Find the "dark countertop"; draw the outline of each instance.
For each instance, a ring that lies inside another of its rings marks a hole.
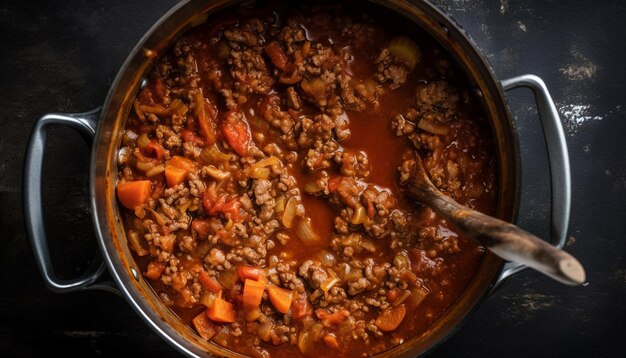
[[[573,184],[572,216],[567,250],[579,258],[587,270],[589,283],[580,287],[564,287],[532,271],[524,271],[487,299],[452,338],[436,351],[433,356],[622,356],[626,350],[626,243],[626,115],[625,110],[626,4],[620,1],[534,1],[436,0],[466,29],[485,54],[501,79],[527,73],[537,74],[546,81],[562,117],[570,153]],[[0,220],[2,247],[0,251],[0,355],[7,356],[92,356],[141,355],[175,356],[176,352],[146,326],[122,298],[103,292],[82,292],[59,296],[46,290],[36,268],[24,229],[21,190],[23,158],[29,133],[37,118],[48,112],[81,112],[101,105],[119,66],[139,38],[175,1],[171,0],[147,1],[59,1],[10,0],[0,3],[0,95],[1,101],[0,124]],[[78,275],[96,250],[88,207],[88,149],[75,132],[66,128],[51,128],[43,171],[46,223],[52,253],[59,275],[67,278]],[[546,154],[532,96],[528,91],[518,90],[507,95],[520,132],[523,176],[522,206],[518,225],[544,237],[548,234],[549,194]]]

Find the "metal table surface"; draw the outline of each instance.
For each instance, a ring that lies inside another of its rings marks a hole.
[[[433,356],[623,356],[626,351],[626,157],[625,69],[626,59],[626,3],[619,1],[442,0],[435,2],[450,13],[471,35],[502,79],[529,72],[543,78],[555,99],[565,127],[571,160],[573,187],[573,203],[568,250],[578,257],[588,271],[588,284],[580,287],[564,287],[534,272],[524,271],[488,298],[452,338],[435,351]],[[46,290],[36,268],[26,236],[22,212],[21,191],[23,156],[30,131],[37,118],[48,112],[80,112],[101,105],[119,66],[139,38],[175,1],[171,0],[147,1],[98,0],[66,1],[5,0],[0,5],[0,150],[3,158],[0,162],[0,283],[0,356],[119,356],[176,356],[176,352],[149,329],[122,298],[103,292],[82,292],[59,296]],[[51,128],[43,171],[46,223],[54,261],[60,276],[70,277],[82,272],[96,249],[89,215],[87,186],[88,150],[78,134],[66,128]],[[546,153],[531,93],[520,89],[507,95],[520,133],[523,177],[522,205],[518,225],[544,237],[548,234],[549,194]]]

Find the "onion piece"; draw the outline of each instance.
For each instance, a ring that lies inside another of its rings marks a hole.
[[[269,342],[271,338],[271,331],[273,327],[272,323],[268,321],[260,326],[257,331],[257,335],[265,342]]]
[[[257,167],[252,169],[250,173],[250,177],[256,179],[268,179],[271,173],[270,169],[269,168],[261,167]]]
[[[442,135],[447,135],[449,128],[446,124],[440,123],[436,120],[431,118],[427,118],[423,117],[417,124],[418,128],[433,134]]]
[[[251,169],[268,167],[269,166],[282,164],[279,158],[278,158],[274,156],[270,156],[270,157],[260,160],[250,166]]]
[[[127,238],[130,244],[130,246],[133,250],[138,256],[144,256],[148,254],[149,252],[145,249],[141,243],[138,232],[134,230],[129,230],[127,234]]]
[[[320,237],[314,231],[311,225],[310,218],[306,217],[308,218],[303,218],[299,220],[295,227],[296,234],[305,245],[314,245],[320,243]]]
[[[218,276],[218,281],[227,289],[231,289],[234,285],[238,277],[236,272],[236,268],[233,266],[232,268],[226,271],[221,272]]]
[[[355,225],[356,225],[364,223],[367,219],[367,213],[365,208],[361,205],[359,205],[354,211],[354,212],[351,219],[351,223]]]
[[[285,208],[285,199],[283,195],[281,194],[279,195],[278,195],[275,201],[276,203],[275,209],[275,213],[279,213],[283,211]]]
[[[286,228],[293,228],[297,210],[298,201],[295,196],[290,197],[285,206],[285,209],[281,220],[283,224]]]
[[[421,51],[417,44],[407,37],[402,36],[392,39],[388,46],[389,51],[397,60],[406,65],[411,71],[416,65],[421,57]]]

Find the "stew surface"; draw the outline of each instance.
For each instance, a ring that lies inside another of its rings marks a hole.
[[[482,259],[484,249],[460,235],[430,209],[413,202],[404,192],[416,155],[420,155],[435,186],[459,202],[492,215],[497,201],[495,158],[486,116],[464,73],[428,35],[405,20],[378,7],[357,3],[318,6],[247,2],[237,8],[225,10],[189,31],[160,59],[135,99],[119,146],[117,195],[127,232],[127,240],[143,273],[163,302],[203,338],[231,350],[254,357],[335,356],[366,356],[385,351],[422,333],[449,308],[470,281]]]

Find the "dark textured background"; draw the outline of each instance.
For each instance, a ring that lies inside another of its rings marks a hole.
[[[433,354],[437,356],[623,356],[626,351],[626,160],[625,70],[626,54],[626,3],[619,1],[529,1],[448,0],[435,2],[449,12],[471,35],[502,79],[525,73],[535,73],[546,81],[563,119],[572,163],[573,207],[568,248],[587,268],[589,283],[584,287],[567,288],[533,272],[522,272],[485,301],[454,336]],[[80,112],[101,105],[118,68],[139,37],[176,1],[172,0],[60,1],[6,0],[0,3],[0,240],[0,356],[87,356],[176,355],[175,351],[151,331],[121,298],[102,292],[83,292],[65,295],[53,294],[45,289],[34,262],[24,229],[21,196],[23,155],[30,131],[37,118],[48,112]],[[88,148],[76,133],[66,128],[51,128],[43,172],[46,221],[52,253],[59,275],[68,278],[81,273],[96,249],[87,201]],[[546,154],[531,94],[521,89],[507,95],[520,132],[523,161],[523,188],[521,213],[518,224],[543,237],[548,233],[549,197]]]

